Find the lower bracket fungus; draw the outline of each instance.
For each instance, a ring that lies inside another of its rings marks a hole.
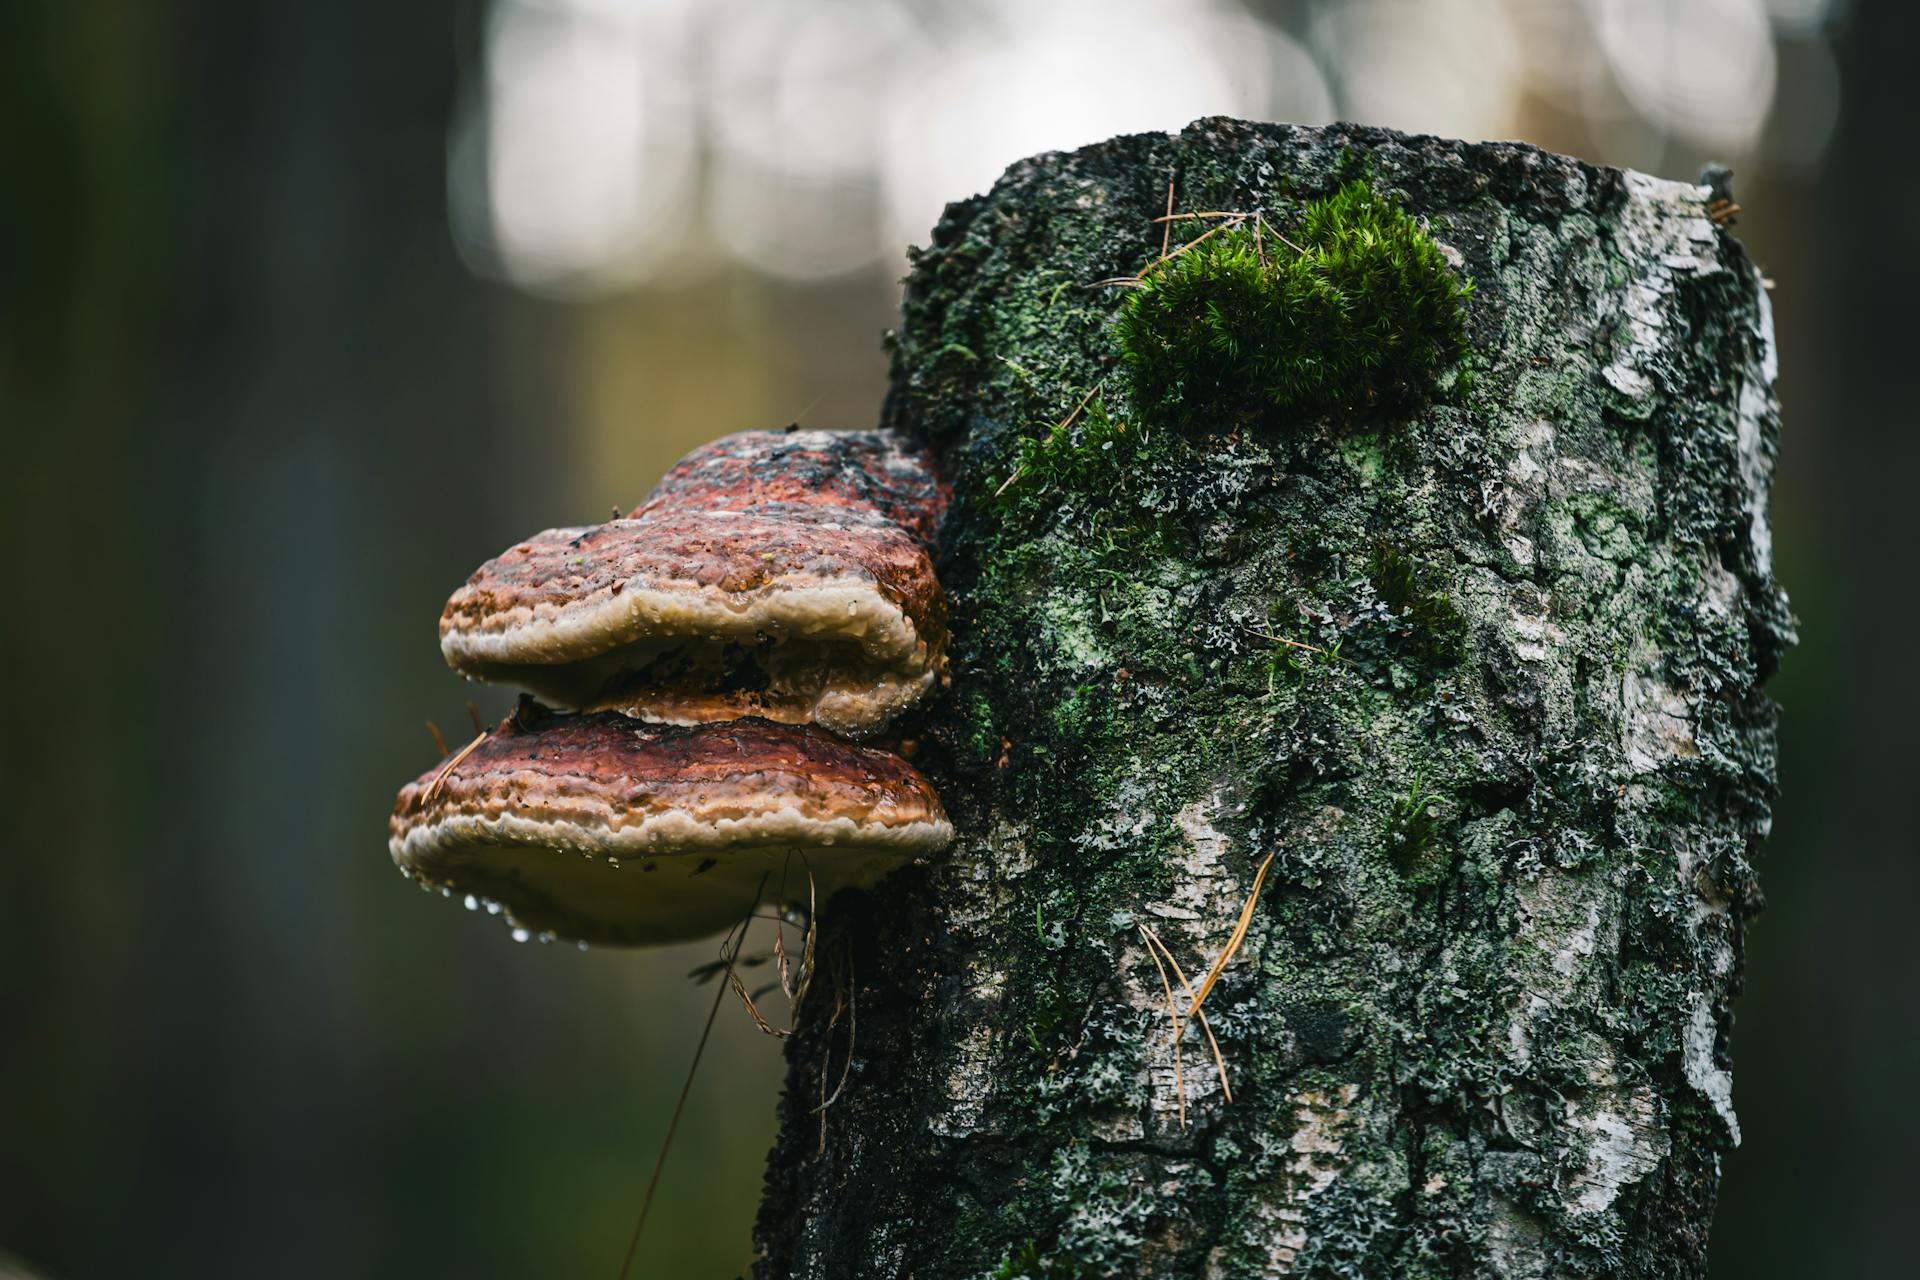
[[[840,888],[867,886],[905,861],[944,848],[953,834],[938,799],[917,770],[896,754],[843,741],[822,730],[751,719],[692,727],[648,725],[615,713],[555,715],[524,704],[521,711],[456,759],[403,787],[390,820],[390,848],[396,863],[420,883],[500,903],[517,926],[591,943],[652,944],[696,938],[738,923],[767,888],[768,905],[815,892],[823,902]]]

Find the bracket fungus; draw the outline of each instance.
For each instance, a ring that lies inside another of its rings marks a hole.
[[[828,898],[840,888],[869,885],[897,865],[944,848],[953,834],[935,792],[901,755],[846,739],[877,733],[945,673],[945,602],[929,550],[949,497],[922,446],[894,432],[742,432],[692,452],[628,515],[599,526],[546,531],[483,565],[449,601],[439,627],[448,663],[470,677],[513,682],[567,710],[553,712],[525,695],[513,716],[401,791],[390,820],[390,853],[404,872],[422,884],[499,903],[517,926],[589,942],[637,945],[692,939],[737,923],[763,894],[768,904]]]
[[[872,734],[924,694],[945,670],[945,604],[928,548],[948,497],[921,445],[889,432],[759,431],[736,434],[697,450],[670,471],[647,501],[627,516],[595,527],[550,529],[484,564],[451,598],[439,624],[443,653],[452,666],[471,677],[520,685],[559,705],[584,710],[615,710],[660,723],[692,724],[752,715],[787,723],[816,723],[846,734]]]
[[[501,903],[518,925],[592,943],[652,944],[700,937],[739,922],[765,881],[769,903],[808,894],[808,877],[821,902],[843,887],[865,887],[910,858],[945,847],[952,831],[931,788],[906,760],[890,752],[847,742],[817,728],[776,725],[758,718],[690,727],[650,725],[616,713],[544,714],[527,705],[447,769],[435,768],[402,789],[390,822],[392,856],[416,880]]]

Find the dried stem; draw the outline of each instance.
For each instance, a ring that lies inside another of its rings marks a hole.
[[[1233,1099],[1224,1060],[1204,1011],[1200,1009],[1197,1016],[1215,1062],[1225,1100],[1229,1105]],[[1151,942],[1159,948],[1185,993],[1191,998],[1195,992],[1171,951],[1156,933],[1142,926]],[[1186,1025],[1183,1020],[1182,1031]]]
[[[714,999],[654,1165],[637,1218],[618,1272],[619,1280],[627,1278],[659,1181],[690,1091],[716,1019],[725,988],[716,986]],[[763,874],[753,901],[742,920],[722,939],[721,954],[731,975],[733,959],[742,946],[763,892],[767,877]]]
[[[1163,242],[1161,252],[1163,257],[1167,254],[1173,217],[1173,206],[1175,195],[1175,180],[1170,174],[1167,192],[1167,217],[1153,220],[1163,223]]]
[[[1242,624],[1242,629],[1250,634],[1267,640],[1294,648],[1330,657],[1336,656],[1330,651],[1307,643],[1264,631]]]
[[[1179,1127],[1184,1131],[1187,1126],[1183,1068],[1179,1034],[1181,1027],[1181,1021],[1168,978],[1166,969],[1144,924],[1136,922],[1161,979],[1167,1004],[1171,1030],[1170,1041],[1173,1050],[1178,1104]]]
[[[1241,946],[1249,929],[1264,879],[1278,851],[1269,854],[1258,869],[1252,888],[1240,914],[1237,924],[1226,946],[1207,974],[1187,1011],[1186,1018],[1194,1017],[1217,982],[1222,972]]]

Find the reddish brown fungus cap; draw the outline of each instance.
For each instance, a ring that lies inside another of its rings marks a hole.
[[[666,473],[647,500],[630,514],[636,518],[688,510],[805,509],[820,513],[867,514],[895,525],[924,546],[932,542],[950,498],[950,489],[938,478],[925,445],[894,431],[784,431],[739,432],[695,449]]]
[[[691,939],[726,928],[746,915],[758,894],[768,906],[809,900],[809,872],[820,904],[842,887],[869,885],[900,864],[945,847],[953,833],[936,795],[914,768],[897,755],[851,744],[820,730],[753,719],[688,728],[643,724],[615,713],[549,716],[531,730],[505,725],[468,752],[402,788],[390,821],[390,848],[397,865],[421,883],[498,902],[520,926],[588,942],[639,945]]]
[[[743,432],[696,451],[675,467],[631,517],[595,527],[548,531],[487,562],[450,600],[439,624],[444,655],[470,677],[516,683],[567,707],[622,710],[649,720],[687,724],[752,715],[857,734],[875,730],[924,694],[944,669],[945,603],[927,546],[948,499],[923,450],[891,432]]]

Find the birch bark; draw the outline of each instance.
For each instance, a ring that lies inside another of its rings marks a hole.
[[[854,1017],[813,1016],[790,1047],[788,1090],[759,1225],[763,1277],[1700,1276],[1721,1158],[1739,1141],[1725,1045],[1774,782],[1773,707],[1761,692],[1792,632],[1770,565],[1767,502],[1778,420],[1768,295],[1735,238],[1709,218],[1707,190],[1504,144],[1477,145],[1350,127],[1308,129],[1215,120],[1016,163],[989,194],[951,205],[910,274],[884,421],[934,439],[958,491],[941,570],[956,603],[953,683],[920,727],[919,762],[942,790],[961,836],[951,854],[834,908]],[[1120,293],[1082,285],[1134,271],[1158,250],[1170,176],[1181,208],[1286,210],[1359,171],[1429,225],[1472,282],[1470,376],[1393,420],[1287,422],[1179,440],[1131,418],[1108,330]],[[1104,405],[1153,443],[1099,491],[1028,494],[1018,516],[986,498],[1009,474],[1013,442],[1056,421],[1096,384]],[[1193,982],[1220,951],[1267,855],[1275,858],[1242,949],[1205,1005],[1227,1078],[1193,1025],[1174,1054],[1162,981],[1140,927],[1154,931]],[[1405,567],[1419,598],[1388,583],[1382,564]]]

